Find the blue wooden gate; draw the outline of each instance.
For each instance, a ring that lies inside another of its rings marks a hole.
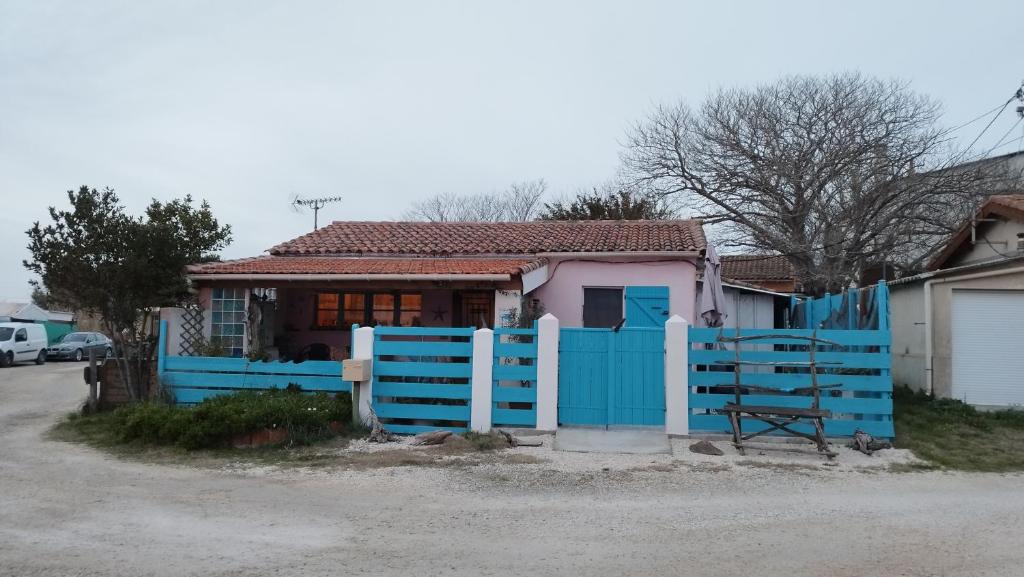
[[[664,350],[664,329],[652,327],[619,329],[564,328],[560,331],[559,354],[559,423],[565,425],[665,425]]]

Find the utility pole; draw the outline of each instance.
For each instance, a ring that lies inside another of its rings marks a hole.
[[[297,196],[291,202],[293,210],[299,212],[301,207],[305,207],[312,208],[314,212],[314,231],[318,229],[318,213],[320,209],[331,203],[340,202],[343,198],[339,196],[315,198],[316,199],[303,199]]]

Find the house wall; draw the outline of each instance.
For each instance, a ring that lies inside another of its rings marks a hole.
[[[677,314],[692,322],[694,315],[696,268],[694,259],[654,259],[644,262],[621,259],[583,260],[553,259],[549,266],[549,280],[528,295],[541,301],[546,311],[557,317],[563,327],[582,327],[583,299],[583,287],[669,286],[670,315]]]
[[[275,334],[286,337],[289,347],[296,350],[313,343],[324,343],[331,347],[335,352],[345,358],[350,354],[351,338],[351,330],[346,327],[339,330],[314,329],[314,317],[315,295],[322,290],[339,290],[335,289],[306,288],[278,290],[277,310],[275,316]],[[453,307],[452,289],[424,289],[415,291],[423,295],[421,319],[421,326],[450,326],[452,321]]]
[[[890,285],[890,324],[892,335],[892,369],[893,383],[898,386],[905,385],[917,390],[927,389],[925,370],[925,314],[923,282],[905,285]]]
[[[966,280],[954,280],[933,284],[932,291],[933,321],[933,391],[936,396],[947,397],[952,396],[952,294],[954,290],[1024,290],[1024,273],[1014,273],[1005,275]],[[1007,319],[1007,322],[1020,322],[1019,319]]]
[[[969,238],[963,245],[969,248],[954,256],[942,268],[949,268],[994,259],[1009,255],[1017,256],[1021,253],[1017,249],[1018,234],[1024,234],[1024,222],[1001,220],[995,223],[979,223],[976,234],[977,240],[971,247]]]

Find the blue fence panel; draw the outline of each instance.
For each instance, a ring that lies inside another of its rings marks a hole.
[[[537,328],[523,329],[498,328],[494,330],[494,352],[492,400],[492,425],[497,426],[536,428],[537,372]]]
[[[372,383],[372,404],[377,415],[390,431],[401,434],[412,434],[441,429],[461,432],[467,430],[470,418],[473,328],[413,327],[376,327],[374,331]]]
[[[196,404],[208,397],[246,390],[265,390],[273,388],[283,389],[291,385],[298,385],[306,392],[351,392],[351,383],[341,379],[341,362],[333,361],[277,362],[252,361],[242,358],[210,357],[182,357],[163,354],[166,349],[167,329],[166,321],[161,321],[158,364],[158,377],[161,384],[171,392],[177,404],[186,405]]]
[[[836,345],[818,344],[814,358],[818,366],[818,384],[822,385],[820,407],[832,411],[831,418],[825,420],[825,432],[830,436],[850,436],[858,428],[875,436],[890,438],[894,436],[892,416],[892,380],[889,372],[891,335],[885,322],[880,330],[851,330],[755,329],[728,330],[693,328],[689,329],[689,382],[690,430],[695,431],[730,432],[731,428],[727,417],[717,412],[725,403],[734,401],[734,377],[735,343],[718,343],[718,337],[779,335],[778,338],[749,341],[740,344],[740,361],[756,363],[797,363],[809,361],[809,343],[798,338],[812,336],[831,341]],[[778,395],[768,391],[745,391],[744,404],[793,407],[810,407],[812,400],[809,391],[802,395],[793,395],[792,390],[811,386],[811,374],[806,366],[773,366],[741,365],[740,385],[779,390]],[[765,430],[770,426],[752,419],[742,419],[743,430],[751,432]],[[749,350],[753,345],[774,345],[775,350]],[[810,425],[795,425],[796,430],[814,433]]]

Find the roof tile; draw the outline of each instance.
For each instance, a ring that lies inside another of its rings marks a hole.
[[[487,223],[479,222],[335,222],[316,231],[273,247],[269,252],[274,255],[413,255],[428,256],[451,255],[507,255],[564,252],[678,252],[701,251],[707,246],[700,220],[664,220],[660,221],[550,221]]]
[[[537,259],[529,258],[504,259],[494,258],[377,258],[310,256],[263,256],[252,258],[190,265],[187,271],[191,274],[340,274],[366,275],[389,274],[517,274],[536,268]]]

